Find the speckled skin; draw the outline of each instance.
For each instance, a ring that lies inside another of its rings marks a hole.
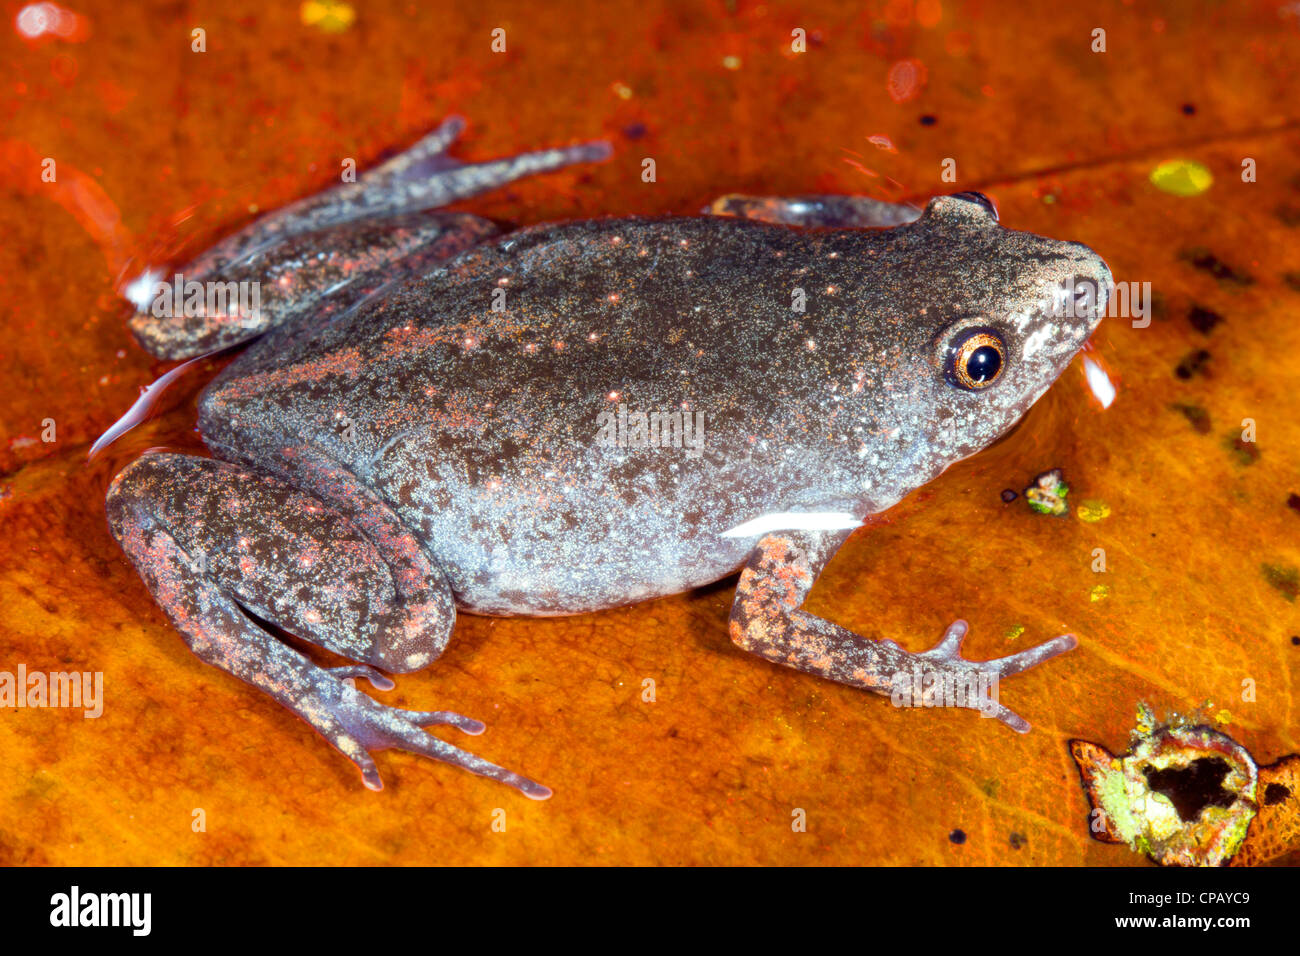
[[[1003,229],[984,198],[970,194],[933,199],[918,220],[884,230],[861,227],[916,218],[915,211],[818,197],[738,203],[752,217],[852,227],[810,229],[725,217],[600,220],[537,227],[487,240],[435,267],[427,243],[412,242],[407,208],[400,256],[352,217],[322,226],[318,201],[309,243],[260,243],[264,261],[309,261],[312,247],[329,255],[335,227],[372,286],[388,264],[397,281],[338,307],[311,278],[308,308],[286,300],[265,325],[276,326],[227,368],[201,396],[199,425],[214,460],[156,453],[127,466],[109,491],[110,525],[159,601],[200,656],[274,694],[358,763],[369,786],[380,784],[368,751],[389,745],[428,754],[545,797],[550,791],[423,733],[430,721],[481,729],[465,717],[395,711],[354,692],[344,676],[379,676],[365,667],[326,672],[273,637],[242,609],[358,661],[399,673],[425,666],[446,646],[457,609],[490,615],[558,615],[603,609],[688,590],[744,569],[731,620],[732,639],[770,660],[885,694],[893,674],[918,664],[952,673],[982,668],[1006,677],[1074,646],[1068,635],[1001,661],[973,664],[958,657],[962,622],[929,654],[910,655],[891,642],[870,642],[798,609],[819,572],[855,525],[999,437],[1048,388],[1092,331],[1095,319],[1050,316],[1045,307],[1065,280],[1110,281],[1105,264],[1087,248]],[[608,444],[600,428],[621,410],[702,415],[699,449]],[[989,388],[964,392],[944,374],[954,337],[975,326],[996,330],[1005,342],[1004,372]],[[153,322],[141,339],[162,354],[183,355],[239,336],[180,319],[173,330]],[[479,219],[431,227],[452,254],[487,234]],[[1000,704],[996,715],[1019,731],[1029,725]],[[360,234],[384,248],[358,248]],[[273,240],[293,228],[272,224]]]

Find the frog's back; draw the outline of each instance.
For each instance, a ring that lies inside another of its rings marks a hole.
[[[204,396],[200,424],[217,453],[274,463],[283,447],[306,442],[346,465],[390,504],[443,564],[463,605],[500,613],[567,613],[673,593],[723,577],[744,560],[745,542],[719,535],[761,511],[817,505],[833,493],[825,419],[826,383],[843,374],[844,351],[863,342],[837,342],[824,323],[791,308],[792,288],[808,288],[825,297],[874,294],[857,264],[887,241],[882,233],[812,233],[738,220],[687,218],[583,221],[527,230],[484,245],[417,279],[388,288],[321,328],[303,326],[274,333],[225,371]],[[639,414],[655,415],[651,447],[637,447]]]

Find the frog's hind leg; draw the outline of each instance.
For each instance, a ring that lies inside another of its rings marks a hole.
[[[592,141],[564,147],[549,148],[476,163],[465,163],[450,156],[447,150],[464,129],[464,120],[453,116],[414,145],[359,176],[355,182],[341,184],[296,201],[261,218],[206,251],[184,269],[186,278],[204,279],[213,277],[228,265],[270,244],[292,236],[344,223],[434,209],[505,185],[519,179],[581,163],[603,161],[613,152],[607,141]]]
[[[885,228],[912,222],[920,218],[922,211],[908,204],[894,203],[851,195],[820,194],[785,197],[774,197],[728,194],[716,200],[703,210],[703,214],[743,218],[776,224],[810,227],[843,228]]]
[[[547,788],[434,737],[422,728],[445,723],[470,734],[482,733],[483,724],[455,713],[408,711],[382,705],[354,688],[351,678],[365,676],[382,690],[394,685],[371,666],[404,673],[426,665],[443,651],[455,619],[454,602],[444,576],[407,534],[386,525],[384,514],[359,523],[319,498],[279,480],[220,461],[173,454],[150,454],[130,464],[113,482],[106,501],[110,527],[155,597],[198,657],[259,688],[308,722],[359,767],[368,788],[383,787],[370,751],[392,747],[428,756],[510,785],[537,800],[551,795]],[[273,635],[259,618],[362,664],[323,668]]]
[[[465,213],[419,212],[378,219],[362,219],[291,236],[265,245],[222,267],[213,285],[224,286],[230,307],[156,316],[149,311],[139,312],[127,322],[134,336],[147,351],[160,358],[181,359],[207,354],[247,342],[279,326],[290,325],[309,331],[337,318],[387,284],[428,270],[499,232],[491,221]]]
[[[139,309],[128,324],[140,344],[157,358],[186,359],[249,342],[273,328],[307,315],[320,322],[338,315],[388,282],[426,270],[498,232],[495,224],[470,214],[429,211],[531,175],[607,158],[611,148],[604,140],[543,150],[477,163],[463,163],[446,153],[465,125],[454,116],[411,147],[361,175],[356,182],[341,184],[269,213],[215,245],[178,270],[184,284],[203,283],[207,301],[203,310]]]
[[[936,648],[920,654],[907,652],[892,641],[871,641],[801,609],[817,576],[851,531],[831,532],[792,531],[771,533],[759,541],[740,577],[730,618],[730,633],[736,645],[778,664],[892,697],[899,706],[952,706],[978,710],[985,716],[996,717],[1021,734],[1030,730],[1030,724],[998,701],[998,682],[1076,647],[1077,640],[1068,634],[1008,657],[978,662],[966,660],[960,656],[960,643],[968,628],[965,621],[953,622]]]

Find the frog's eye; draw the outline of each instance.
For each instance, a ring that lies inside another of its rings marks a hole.
[[[969,391],[979,391],[991,386],[1000,378],[1006,363],[1006,346],[1001,336],[995,330],[984,328],[965,329],[955,340],[948,350],[946,376],[951,384]]]

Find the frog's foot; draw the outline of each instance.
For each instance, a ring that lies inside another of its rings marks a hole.
[[[344,691],[344,701],[334,703],[331,709],[338,725],[323,734],[360,768],[366,786],[373,790],[381,790],[383,785],[370,751],[385,749],[397,749],[443,761],[513,787],[532,799],[545,800],[553,794],[549,788],[451,745],[425,732],[423,728],[438,725],[449,725],[471,735],[482,734],[485,728],[481,722],[450,711],[422,712],[403,710],[380,704],[354,690]]]
[[[891,203],[859,196],[826,194],[785,197],[769,197],[738,194],[728,194],[716,200],[703,210],[704,214],[744,218],[770,223],[808,227],[849,228],[885,228],[915,221],[920,218],[922,211],[908,204]]]
[[[897,706],[951,706],[978,710],[1024,734],[1031,725],[997,701],[998,680],[1021,672],[1075,647],[1078,641],[1070,634],[1007,657],[980,663],[960,657],[960,644],[968,629],[964,620],[953,623],[935,648],[920,654],[909,653],[892,641],[871,641],[801,609],[815,579],[852,529],[825,532],[791,531],[770,533],[759,541],[740,577],[730,619],[730,633],[735,644],[768,660],[832,680],[892,697]]]
[[[497,188],[523,178],[577,164],[602,161],[612,156],[612,146],[603,140],[522,153],[514,156],[474,163],[465,163],[449,155],[447,150],[464,128],[463,118],[451,117],[437,129],[410,148],[364,174],[358,179],[356,194],[337,207],[332,215],[348,219],[391,215],[397,213],[435,208]],[[329,210],[330,204],[325,202],[313,208]]]
[[[967,621],[958,619],[951,624],[939,644],[929,651],[909,656],[919,665],[923,680],[927,673],[935,673],[941,680],[931,682],[942,691],[945,676],[953,685],[959,680],[963,686],[962,702],[954,705],[981,711],[986,717],[995,717],[1020,733],[1026,733],[1032,728],[1029,723],[997,700],[996,681],[1017,674],[1077,647],[1078,641],[1074,635],[1062,635],[1044,643],[1009,656],[985,661],[970,661],[960,656],[960,646],[968,630]],[[900,688],[891,685],[891,695]],[[973,687],[976,694],[967,693]]]
[[[468,733],[481,733],[483,724],[452,712],[404,711],[382,705],[355,689],[355,678],[365,677],[382,690],[393,684],[370,664],[403,673],[428,664],[443,650],[454,622],[455,606],[444,575],[382,507],[373,513],[349,515],[347,504],[336,506],[279,480],[219,461],[172,454],[150,454],[128,465],[110,487],[106,504],[111,529],[155,597],[198,657],[257,687],[304,719],[359,766],[368,787],[381,786],[370,751],[390,747],[422,754],[511,785],[537,799],[550,794],[544,787],[423,732],[426,725],[447,724]],[[272,634],[264,620],[361,663],[324,669]],[[378,507],[363,497],[354,498],[357,509]]]

